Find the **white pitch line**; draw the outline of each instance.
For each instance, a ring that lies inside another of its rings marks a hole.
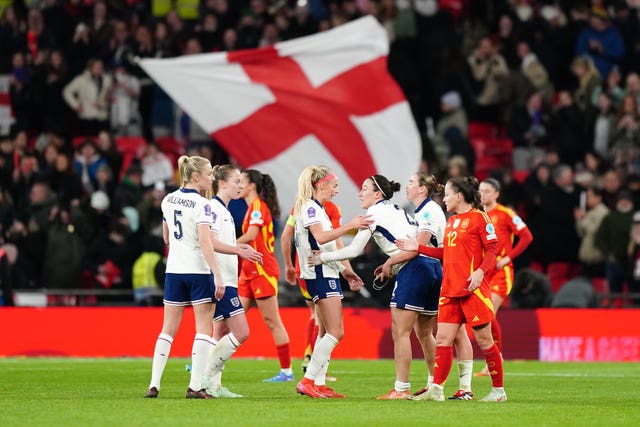
[[[536,377],[582,377],[586,378],[590,377],[607,378],[640,378],[640,370],[637,375],[621,374],[611,374],[604,372],[600,374],[575,373],[555,372],[534,373],[520,372],[510,372],[506,371],[504,375],[511,376]]]

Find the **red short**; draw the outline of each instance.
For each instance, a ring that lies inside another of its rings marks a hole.
[[[494,320],[495,316],[490,297],[484,296],[478,288],[474,293],[466,297],[440,297],[438,316],[438,323],[468,324],[472,327],[484,325]]]
[[[510,293],[513,285],[514,277],[514,270],[512,265],[506,265],[504,268],[495,272],[490,279],[489,284],[492,293],[499,295],[502,299],[506,299],[506,298]]]
[[[255,276],[250,279],[241,279],[238,284],[238,296],[253,299],[261,299],[277,295],[278,289],[278,282],[276,277],[263,274],[265,275]]]
[[[300,291],[305,300],[310,301],[312,301],[312,298],[307,289],[307,287],[305,279],[298,278],[297,281]]]

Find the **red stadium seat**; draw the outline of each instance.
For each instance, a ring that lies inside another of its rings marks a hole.
[[[555,294],[559,290],[561,286],[570,280],[579,275],[580,269],[579,265],[567,262],[555,262],[548,265],[546,273],[550,282],[552,290]]]

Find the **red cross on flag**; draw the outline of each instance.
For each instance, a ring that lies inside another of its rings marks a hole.
[[[385,30],[374,18],[369,16],[315,35],[278,43],[271,47],[233,52],[193,55],[170,59],[144,59],[140,65],[199,125],[216,139],[243,168],[254,168],[271,175],[277,186],[283,212],[293,205],[297,188],[297,177],[307,165],[327,165],[340,177],[341,193],[336,199],[347,218],[361,212],[356,195],[364,178],[377,172],[402,183],[418,168],[421,155],[420,138],[408,104],[400,88],[387,71],[386,61],[389,45]]]

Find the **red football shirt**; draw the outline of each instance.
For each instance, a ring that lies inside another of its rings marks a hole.
[[[497,260],[509,254],[513,260],[516,256],[511,256],[513,249],[513,243],[515,236],[521,237],[521,235],[526,229],[528,232],[528,227],[520,217],[511,209],[498,203],[495,208],[487,212],[495,228],[496,234],[498,239],[497,244]]]
[[[485,251],[490,245],[494,245],[497,239],[494,227],[488,215],[483,211],[476,209],[472,209],[468,212],[455,215],[450,218],[446,224],[444,236],[443,265],[444,274],[440,296],[455,297],[469,296],[467,279],[472,272],[479,268],[483,261]],[[486,275],[480,287],[483,294],[489,295],[490,291]]]
[[[265,273],[271,276],[279,277],[280,273],[279,266],[274,254],[274,226],[271,213],[266,203],[257,197],[248,208],[243,221],[242,228],[243,234],[247,232],[250,226],[255,226],[259,227],[259,231],[254,241],[249,243],[254,249],[263,255],[262,264],[243,260],[240,276],[240,280],[249,280]]]

